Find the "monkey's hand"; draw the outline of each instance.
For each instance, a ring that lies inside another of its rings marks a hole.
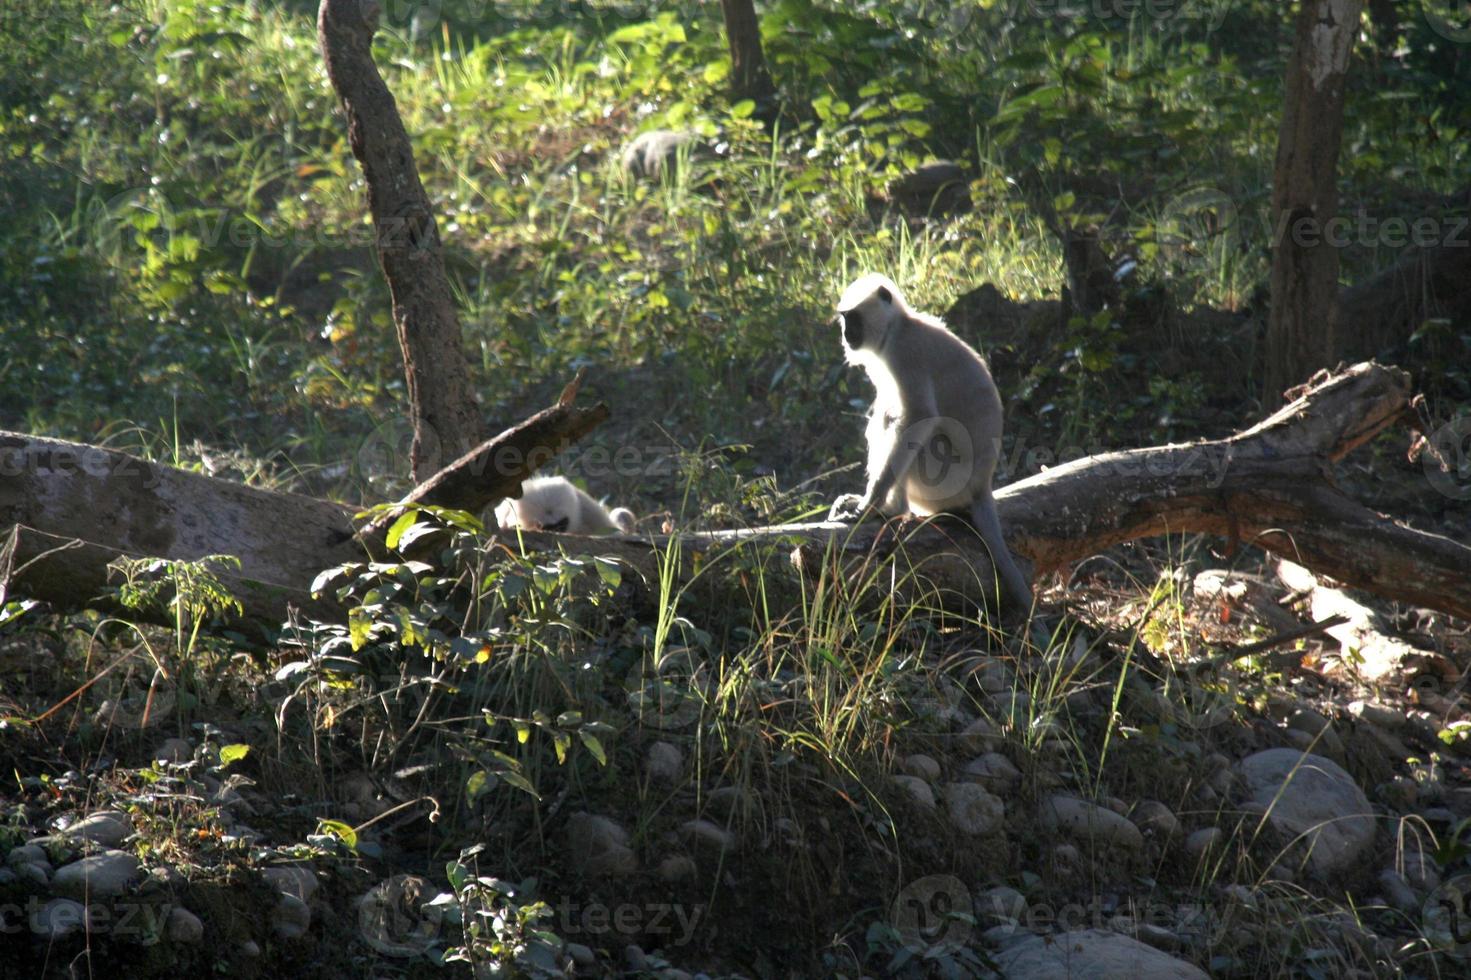
[[[845,494],[836,499],[829,510],[828,522],[856,522],[869,508],[864,496],[859,494]]]

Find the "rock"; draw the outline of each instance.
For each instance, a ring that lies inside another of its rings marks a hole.
[[[1286,840],[1299,839],[1309,849],[1308,866],[1320,877],[1335,874],[1362,863],[1375,837],[1375,816],[1362,790],[1340,766],[1325,757],[1279,748],[1256,753],[1239,764],[1251,801],[1268,808],[1267,821]]]
[[[625,960],[630,970],[636,973],[642,973],[648,969],[647,957],[643,950],[636,944],[629,944],[624,951]]]
[[[608,818],[585,812],[577,812],[569,818],[566,830],[567,848],[574,868],[588,875],[622,875],[634,873],[639,865],[631,848],[629,835],[622,827]]]
[[[639,134],[625,145],[620,154],[620,163],[625,173],[634,178],[647,178],[657,180],[667,171],[672,171],[678,162],[681,150],[687,147],[692,151],[699,135],[690,131],[677,131],[665,129],[655,129]]]
[[[1341,738],[1334,729],[1330,719],[1316,711],[1309,708],[1300,708],[1293,711],[1287,721],[1288,729],[1303,732],[1313,737],[1316,745],[1310,750],[1341,763],[1345,761],[1345,747]]]
[[[49,885],[51,878],[49,867],[37,864],[20,864],[13,869],[13,873],[18,881],[43,889]]]
[[[116,897],[123,894],[129,885],[141,877],[141,867],[137,858],[130,854],[116,850],[107,850],[98,854],[78,860],[59,869],[52,880],[56,890],[67,895],[92,899]]]
[[[956,744],[961,751],[972,754],[976,754],[993,750],[1001,744],[1001,739],[994,725],[985,718],[977,718],[955,737]]]
[[[1025,729],[1031,721],[1031,698],[1028,692],[1021,690],[1001,691],[989,697],[991,717],[1004,726],[1016,729]]]
[[[151,869],[148,873],[149,878],[157,882],[157,887],[164,890],[173,891],[183,888],[187,883],[187,878],[173,866],[165,864]]]
[[[62,834],[74,840],[88,840],[107,848],[117,848],[135,832],[131,816],[121,811],[99,811],[66,828]]]
[[[1390,867],[1380,872],[1377,881],[1386,899],[1391,906],[1408,915],[1419,914],[1421,903],[1415,892],[1400,873]]]
[[[935,759],[928,755],[922,754],[912,754],[901,760],[899,768],[902,773],[933,783],[940,779],[942,772],[940,765]]]
[[[1404,712],[1388,706],[1362,700],[1354,700],[1347,707],[1347,713],[1356,720],[1369,723],[1393,732],[1406,730],[1409,725],[1408,715]]]
[[[1121,847],[1131,851],[1141,850],[1143,846],[1143,835],[1132,822],[1109,809],[1069,796],[1058,794],[1050,797],[1044,802],[1039,812],[1043,825],[1049,829],[1064,832],[1096,843]]]
[[[87,922],[87,908],[75,900],[64,898],[55,898],[47,902],[31,913],[29,919],[31,932],[49,941],[57,941],[81,930]]]
[[[652,781],[663,783],[675,783],[679,778],[683,769],[683,756],[678,747],[666,741],[656,741],[647,749],[644,765],[645,772]]]
[[[566,953],[578,967],[590,970],[596,965],[596,957],[592,949],[580,943],[567,943],[565,949]]]
[[[978,783],[993,793],[1009,795],[1020,784],[1021,774],[1018,768],[1004,755],[998,752],[987,752],[972,760],[963,767],[959,775],[960,779]]]
[[[34,844],[25,844],[14,848],[6,855],[6,864],[13,868],[25,864],[39,865],[48,869],[52,866],[44,847]]]
[[[243,958],[250,959],[258,958],[261,954],[261,949],[258,943],[253,940],[247,940],[239,945],[238,950],[240,954]]]
[[[1046,936],[1021,934],[994,954],[994,960],[1006,980],[1058,980],[1062,978],[1148,978],[1152,980],[1208,980],[1208,975],[1196,966],[1131,938],[1107,930],[1087,929]]]
[[[933,792],[928,783],[918,777],[906,775],[894,775],[890,777],[893,782],[905,790],[910,798],[918,805],[929,810],[934,810],[936,803]]]
[[[1442,877],[1435,859],[1419,849],[1407,848],[1403,861],[1402,874],[1410,886],[1422,893],[1430,893],[1440,886]]]
[[[152,754],[152,761],[157,764],[181,764],[189,762],[193,759],[194,751],[190,743],[184,739],[175,737],[167,739],[158,746]]]
[[[1224,842],[1225,836],[1224,832],[1218,827],[1207,827],[1192,832],[1187,838],[1185,844],[1186,853],[1193,858],[1198,860],[1217,849]]]
[[[989,835],[1001,829],[1005,816],[1005,803],[975,783],[953,782],[943,786],[943,796],[947,813],[953,826],[964,834]]]
[[[1081,853],[1075,845],[1065,843],[1054,846],[1052,850],[1052,860],[1058,867],[1068,869],[1077,868],[1081,862]]]
[[[738,817],[744,819],[749,813],[750,801],[748,796],[739,786],[721,786],[711,791],[707,797],[711,811],[724,818]]]
[[[943,160],[924,164],[896,179],[889,187],[889,195],[895,203],[917,213],[941,215],[966,211],[972,206],[967,175],[963,168],[950,161]]]
[[[319,883],[312,869],[306,865],[297,864],[267,867],[261,871],[262,876],[276,891],[286,895],[290,895],[304,902],[309,902],[319,887]]]
[[[976,665],[971,672],[971,676],[982,691],[991,694],[997,694],[1015,687],[1015,676],[1011,668],[1001,661],[993,658],[986,658]]]
[[[174,906],[169,911],[165,926],[165,935],[168,941],[185,944],[193,944],[201,942],[203,937],[203,925],[201,920],[193,913],[179,906]]]
[[[271,914],[271,926],[274,933],[280,938],[289,940],[298,938],[307,932],[311,921],[311,911],[307,903],[292,894],[282,892]]]
[[[0,868],[0,889],[8,889],[19,883],[19,878],[15,871],[7,867],[8,868]]]
[[[696,875],[697,869],[694,861],[689,856],[677,854],[667,856],[658,864],[657,873],[660,879],[668,883],[675,883],[691,879]]]
[[[687,821],[680,826],[679,831],[681,838],[698,853],[714,858],[722,858],[735,849],[736,843],[735,835],[709,820],[696,819]]]
[[[1163,926],[1147,922],[1140,922],[1131,916],[1121,915],[1112,918],[1108,924],[1112,930],[1126,936],[1132,937],[1157,949],[1168,951],[1178,950],[1183,944],[1181,938]]]
[[[1139,802],[1131,815],[1131,819],[1146,837],[1166,841],[1175,837],[1180,831],[1180,822],[1173,812],[1164,804],[1158,801],[1147,800]]]

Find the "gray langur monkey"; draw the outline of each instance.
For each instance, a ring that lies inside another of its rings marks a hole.
[[[563,476],[533,478],[522,483],[522,496],[517,499],[505,499],[495,508],[498,526],[507,530],[518,528],[588,535],[623,534],[633,533],[636,521],[635,515],[626,508],[615,508],[610,511]]]
[[[843,495],[833,503],[828,520],[853,520],[873,508],[890,517],[908,512],[922,517],[946,512],[966,514],[988,548],[1007,597],[1021,608],[1031,608],[1032,592],[1005,545],[992,492],[992,478],[999,454],[1002,429],[1002,402],[983,357],[936,318],[910,309],[895,284],[883,275],[867,274],[853,282],[843,293],[837,308],[846,360],[864,369],[877,391],[866,427],[868,484],[864,493]]]

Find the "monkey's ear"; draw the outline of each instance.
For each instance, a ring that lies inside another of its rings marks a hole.
[[[892,296],[889,290],[885,287],[882,286],[878,289],[877,294],[881,301],[887,304],[892,304]]]

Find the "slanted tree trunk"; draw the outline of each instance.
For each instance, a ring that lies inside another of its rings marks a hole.
[[[471,384],[460,329],[444,267],[434,213],[418,175],[410,142],[390,94],[371,57],[372,37],[378,25],[379,6],[374,0],[321,0],[318,23],[319,37],[328,75],[345,111],[351,148],[364,171],[380,262],[392,296],[392,312],[402,353],[414,431],[409,463],[415,480],[421,482],[483,441],[485,432]]]
[[[737,100],[750,99],[762,106],[770,101],[776,91],[765,61],[758,18],[751,0],[721,0],[732,67],[732,97]]]
[[[1272,208],[1275,232],[1266,354],[1266,402],[1275,402],[1288,388],[1306,381],[1314,371],[1336,363],[1339,256],[1330,224],[1337,210],[1336,167],[1341,141],[1346,70],[1359,23],[1363,0],[1303,0],[1297,20],[1294,48],[1287,68],[1284,101],[1274,173]]]

